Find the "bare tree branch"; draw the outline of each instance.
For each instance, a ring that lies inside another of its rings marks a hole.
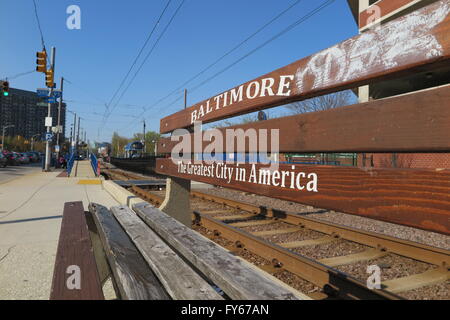
[[[327,110],[348,105],[351,104],[351,91],[348,90],[321,96],[299,102],[295,102],[288,106],[289,110],[290,108],[294,114],[300,114]]]

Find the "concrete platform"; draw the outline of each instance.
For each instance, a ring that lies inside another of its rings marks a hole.
[[[0,184],[0,300],[23,299],[49,299],[54,263],[59,235],[64,203],[72,201],[83,201],[85,210],[87,210],[89,202],[96,202],[107,207],[119,205],[99,184],[79,184],[81,179],[58,178],[59,172],[46,173],[34,172],[28,175]]]

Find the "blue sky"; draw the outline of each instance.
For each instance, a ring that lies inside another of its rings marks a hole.
[[[87,130],[90,141],[109,141],[114,130],[125,136],[131,136],[136,132],[141,132],[142,120],[146,118],[148,130],[159,131],[159,119],[183,108],[183,100],[173,103],[182,93],[175,94],[155,106],[157,101],[164,97],[240,42],[296,1],[292,0],[186,0],[172,23],[110,117],[103,129],[99,130],[105,110],[105,104],[109,102],[145,41],[168,0],[136,0],[122,1],[100,0],[36,0],[47,50],[52,46],[57,47],[56,64],[56,83],[62,75],[69,80],[65,85],[65,97],[69,110],[76,111],[83,119],[82,126]],[[357,27],[345,0],[338,0],[310,19],[274,41],[214,79],[189,94],[188,101],[190,105],[340,42],[357,34]],[[1,41],[0,60],[0,78],[9,77],[35,69],[35,52],[41,50],[41,43],[32,0],[0,0],[0,37]],[[303,0],[266,29],[246,43],[203,75],[186,86],[188,90],[235,61],[325,1]],[[44,74],[34,73],[10,81],[11,87],[34,91],[44,86]],[[161,22],[139,61],[139,65],[158,37],[182,0],[172,0]],[[66,26],[67,15],[66,10],[69,5],[78,5],[81,10],[81,30],[69,30]],[[136,119],[132,117],[143,113],[143,108],[148,108],[143,117]],[[73,117],[68,114],[69,126]]]

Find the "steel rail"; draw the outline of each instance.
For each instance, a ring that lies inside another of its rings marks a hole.
[[[263,215],[267,217],[281,220],[287,223],[306,228],[326,234],[331,235],[336,235],[343,239],[351,241],[372,247],[382,249],[396,254],[442,267],[446,267],[450,266],[450,252],[447,250],[389,236],[373,232],[365,231],[320,220],[270,208],[243,203],[221,197],[199,192],[192,192],[192,196],[202,199],[229,206],[238,209],[256,214]]]
[[[336,270],[323,264],[300,255],[286,249],[219,221],[213,218],[194,211],[196,222],[208,229],[213,230],[216,234],[233,241],[240,247],[248,250],[261,257],[270,261],[275,265],[281,266],[284,269],[324,289],[324,292],[329,295],[345,299],[369,299],[398,300],[403,298],[385,290],[372,290],[368,288],[366,284],[342,272]]]

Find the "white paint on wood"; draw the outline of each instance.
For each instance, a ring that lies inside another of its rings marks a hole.
[[[435,58],[443,55],[443,49],[437,38],[432,34],[431,30],[444,20],[448,16],[450,9],[450,0],[441,0],[432,6],[433,10],[426,8],[419,10],[383,26],[362,34],[356,38],[350,39],[312,56],[306,66],[298,69],[296,75],[297,88],[299,93],[320,88],[325,88],[333,84],[351,81],[374,73],[374,68],[378,66],[379,73],[400,65],[402,61],[421,61]],[[310,80],[312,84],[311,88],[305,86]]]

